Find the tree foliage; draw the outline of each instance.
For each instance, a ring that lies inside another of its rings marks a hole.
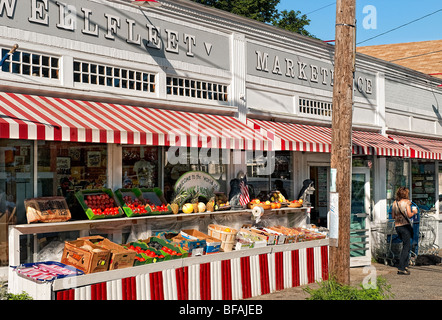
[[[304,28],[310,24],[310,21],[305,14],[301,14],[301,12],[292,10],[289,11],[285,10],[281,12],[278,11],[277,6],[281,0],[192,0],[192,1],[226,11],[262,22],[270,24],[289,31],[298,33],[306,36],[315,37]]]

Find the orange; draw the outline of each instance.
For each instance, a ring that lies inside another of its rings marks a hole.
[[[277,208],[277,204],[275,203],[271,203],[271,209],[276,209]]]

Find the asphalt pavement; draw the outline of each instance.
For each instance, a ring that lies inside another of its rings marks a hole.
[[[382,276],[391,287],[390,291],[394,295],[388,300],[442,300],[442,265],[416,266],[409,266],[410,275],[399,275],[395,267],[376,262],[368,267],[356,267],[350,268],[350,285],[358,287],[367,283],[370,284],[370,279],[374,279],[378,276]],[[300,287],[290,288],[272,293],[248,299],[249,300],[306,300],[310,295],[303,290],[307,287],[314,288],[318,288],[318,283],[304,285]]]

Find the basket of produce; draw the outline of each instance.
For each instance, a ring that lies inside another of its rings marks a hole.
[[[233,248],[235,244],[235,240],[237,232],[237,230],[226,226],[213,224],[208,225],[208,233],[210,236],[221,240],[221,249],[226,252],[231,251],[232,251]]]
[[[303,207],[302,206],[302,201],[303,203],[302,199],[298,200],[293,200],[289,202],[288,207],[295,208]]]
[[[263,202],[258,199],[252,199],[247,205],[249,209],[252,209],[257,206],[261,207],[265,210],[267,210],[272,209],[272,205],[270,201],[267,201]]]

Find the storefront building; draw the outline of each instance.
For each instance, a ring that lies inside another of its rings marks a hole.
[[[247,19],[185,1],[161,1],[162,7],[144,8],[125,3],[78,0],[64,3],[44,1],[1,2],[1,45],[3,57],[15,43],[19,48],[2,66],[0,85],[0,191],[3,195],[0,210],[0,262],[6,274],[8,265],[7,224],[26,224],[24,199],[63,194],[63,182],[72,190],[106,187],[113,189],[129,186],[160,187],[169,199],[176,180],[188,170],[202,170],[215,177],[227,195],[230,190],[230,182],[240,170],[245,171],[255,196],[273,189],[277,180],[281,180],[290,199],[299,198],[305,180],[314,181],[315,192],[310,196],[312,223],[326,226],[329,206],[331,124],[333,79],[333,46]],[[364,55],[358,55],[356,65],[353,122],[353,141],[352,266],[370,264],[372,246],[377,242],[371,230],[378,222],[386,219],[397,185],[408,185],[417,204],[436,209],[435,215],[439,218],[439,177],[442,170],[442,130],[438,110],[442,97],[438,79]],[[40,247],[39,239],[29,238],[22,243],[22,262],[32,261]]]

